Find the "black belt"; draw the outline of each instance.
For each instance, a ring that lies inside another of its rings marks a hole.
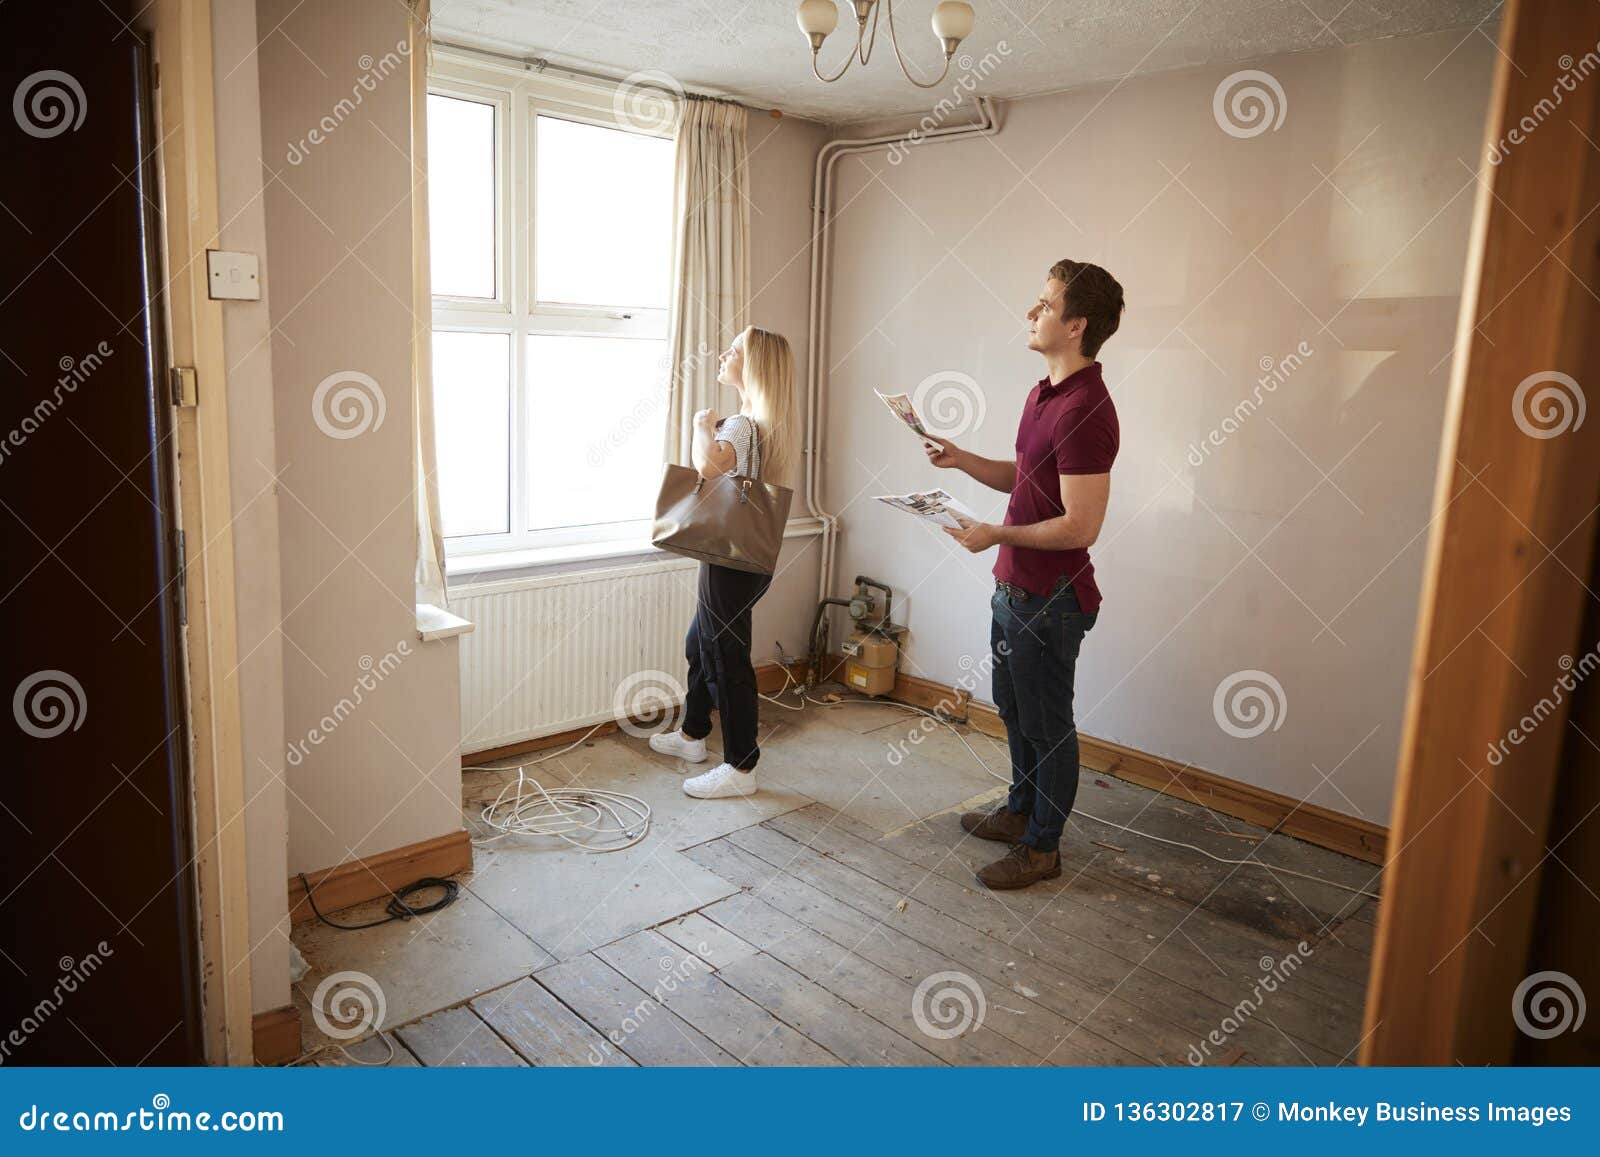
[[[1048,596],[1037,596],[1020,587],[1000,579],[996,579],[996,588],[1005,593],[1008,597],[1026,601],[1033,598],[1042,598]],[[1057,580],[1053,587],[1049,597],[1053,597],[1071,584],[1071,577],[1062,574]]]

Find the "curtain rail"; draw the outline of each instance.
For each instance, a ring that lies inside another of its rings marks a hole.
[[[494,59],[519,66],[524,70],[538,73],[557,72],[578,78],[612,84],[623,84],[628,78],[554,62],[544,57],[516,55],[438,39],[434,39],[433,46],[454,52]],[[690,97],[745,107],[753,112],[778,113],[782,116],[781,111],[714,94],[678,89],[641,80],[632,82],[635,87],[657,91],[675,98]]]

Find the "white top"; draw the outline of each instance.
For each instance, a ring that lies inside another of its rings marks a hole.
[[[759,443],[756,425],[747,415],[735,414],[721,420],[716,427],[715,439],[726,442],[733,448],[735,455],[734,475],[759,479],[761,465]]]

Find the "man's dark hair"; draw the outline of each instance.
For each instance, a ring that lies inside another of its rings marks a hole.
[[[1086,323],[1081,340],[1082,355],[1089,358],[1095,358],[1104,342],[1117,331],[1124,306],[1124,294],[1121,285],[1101,266],[1062,258],[1051,267],[1048,274],[1049,279],[1060,280],[1066,287],[1063,302],[1063,320],[1084,317]]]

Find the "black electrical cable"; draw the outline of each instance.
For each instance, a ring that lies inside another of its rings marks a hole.
[[[311,887],[304,873],[299,873],[299,879],[306,891],[306,898],[316,918],[322,923],[339,930],[360,930],[383,925],[398,920],[406,920],[440,910],[452,904],[458,898],[459,886],[454,880],[432,877],[423,877],[392,893],[385,918],[361,924],[351,925],[335,923],[322,914],[316,905]],[[444,894],[432,903],[421,905],[407,903],[406,897],[430,888],[441,888]]]

